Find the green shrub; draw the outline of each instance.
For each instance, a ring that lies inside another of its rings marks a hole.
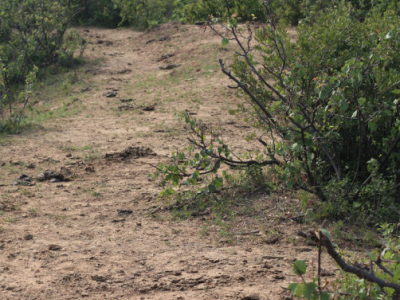
[[[2,17],[0,24],[0,132],[8,131],[15,125],[20,123],[23,111],[28,106],[29,94],[35,82],[35,78],[38,70],[56,63],[68,63],[71,59],[81,40],[75,31],[67,31],[68,26],[72,19],[81,10],[75,10],[68,2],[56,1],[24,0],[25,1],[1,0],[0,13]]]
[[[105,26],[113,28],[118,26],[122,22],[121,11],[118,7],[115,7],[114,1],[106,0],[72,0],[74,7],[80,7],[85,9],[77,17],[76,22],[83,25],[98,25]]]
[[[112,0],[115,6],[120,10],[120,14],[122,18],[122,22],[126,22],[128,24],[139,27],[150,27],[164,22],[170,19],[172,15],[173,9],[173,0],[149,0],[145,1],[139,0]]]
[[[248,0],[236,1],[228,0],[230,1],[220,0],[200,0],[198,1],[190,0],[184,1],[175,1],[174,17],[184,22],[194,23],[194,21],[207,20],[211,15],[215,17],[228,17],[228,11],[225,4],[228,3],[229,13],[237,16],[238,20],[243,21],[251,21],[255,19],[262,21],[266,20],[266,13],[262,3],[258,0]]]
[[[276,28],[274,21],[255,32],[256,46],[245,46],[237,36],[246,32],[238,26],[237,20],[230,19],[228,25],[231,30],[230,37],[221,30],[224,45],[233,39],[242,46],[242,51],[235,55],[233,64],[228,67],[221,61],[221,69],[237,86],[246,99],[248,105],[242,104],[239,109],[249,112],[248,121],[266,137],[260,153],[252,155],[253,160],[235,159],[228,147],[215,132],[204,132],[200,124],[186,115],[185,119],[196,135],[190,140],[194,146],[200,150],[199,154],[192,150],[186,154],[181,153],[178,160],[180,167],[160,166],[161,174],[168,174],[167,180],[176,179],[175,186],[180,179],[179,173],[184,168],[186,177],[200,162],[208,171],[203,174],[215,173],[215,179],[222,181],[217,175],[220,164],[231,166],[270,165],[282,184],[291,189],[302,189],[314,193],[323,201],[329,203],[331,215],[342,217],[350,212],[356,212],[370,222],[399,219],[399,215],[390,212],[400,207],[399,191],[400,127],[399,95],[400,89],[400,17],[390,10],[383,14],[378,9],[372,10],[362,22],[357,17],[357,12],[350,3],[341,2],[337,7],[327,10],[315,19],[311,27],[306,21],[298,27],[298,40],[291,43],[283,26]],[[216,186],[212,182],[212,191]]]

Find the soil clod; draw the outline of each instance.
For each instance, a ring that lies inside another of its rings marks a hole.
[[[135,146],[137,147],[129,147],[122,151],[123,152],[110,153],[105,155],[106,160],[107,159],[116,160],[124,160],[132,158],[136,158],[150,156],[156,156],[157,154],[151,149],[147,147],[141,147]]]
[[[123,111],[134,110],[134,106],[130,104],[128,104],[124,105],[118,106],[118,111]]]
[[[155,109],[156,104],[151,104],[153,105],[146,106],[141,109],[144,111],[154,111]]]
[[[169,64],[167,65],[159,66],[158,69],[163,70],[169,70],[174,69],[180,66],[180,64],[177,65],[173,64]]]
[[[32,240],[33,239],[33,235],[32,234],[28,234],[24,236],[24,239],[27,240]]]
[[[128,215],[133,213],[134,212],[130,209],[118,209],[117,211],[119,215]]]
[[[32,186],[35,185],[35,184],[36,183],[32,182],[32,178],[27,175],[21,175],[11,184],[16,185]]]
[[[114,97],[118,96],[117,95],[117,91],[109,91],[111,92],[106,92],[102,95],[109,98]]]
[[[48,247],[49,250],[52,251],[58,251],[62,249],[63,248],[59,245],[54,244],[50,244]]]
[[[175,56],[175,54],[168,53],[163,55],[156,61],[159,62],[160,62],[169,58]]]
[[[45,172],[41,173],[37,176],[37,180],[40,181],[44,181],[57,182],[64,181],[65,179],[64,175],[61,174],[51,170],[46,170]]]

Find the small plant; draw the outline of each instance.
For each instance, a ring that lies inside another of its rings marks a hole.
[[[288,288],[292,291],[293,295],[300,298],[304,296],[307,300],[328,300],[331,298],[329,293],[322,292],[322,288],[317,284],[318,280],[319,279],[315,277],[313,281],[308,283],[304,280],[303,275],[306,273],[307,267],[306,263],[302,260],[297,260],[294,264],[293,268],[293,272],[298,275],[302,278],[302,283],[294,283],[290,284]]]

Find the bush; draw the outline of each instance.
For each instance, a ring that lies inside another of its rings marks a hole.
[[[400,17],[390,10],[383,15],[378,9],[372,11],[362,22],[358,20],[356,11],[350,3],[341,2],[336,8],[328,9],[316,19],[311,27],[305,23],[298,27],[298,40],[291,43],[284,27],[277,27],[273,21],[254,32],[257,45],[253,46],[238,36],[253,29],[240,27],[235,19],[231,18],[226,25],[218,19],[213,20],[224,28],[220,30],[213,24],[212,29],[222,36],[224,45],[233,39],[241,46],[242,51],[236,55],[230,68],[220,61],[222,71],[234,82],[241,93],[246,96],[248,105],[241,105],[240,109],[250,113],[249,121],[264,134],[263,148],[254,160],[233,159],[228,146],[213,132],[203,132],[200,125],[186,115],[185,119],[196,135],[191,140],[194,147],[201,150],[198,155],[193,151],[186,154],[195,159],[188,159],[182,151],[177,160],[178,168],[161,165],[159,174],[167,174],[166,180],[179,179],[183,169],[187,178],[197,163],[204,166],[206,174],[218,174],[219,165],[225,164],[229,166],[270,165],[281,183],[292,189],[303,189],[317,195],[324,202],[329,201],[334,209],[331,213],[342,217],[353,210],[362,215],[370,222],[399,219],[399,215],[391,212],[400,207],[399,191],[400,125],[399,97],[400,89]],[[226,29],[230,29],[231,35],[225,35]],[[211,137],[207,141],[206,133]]]
[[[173,0],[150,0],[146,1],[134,0],[112,0],[115,6],[120,10],[120,14],[122,18],[122,22],[135,26],[139,27],[143,27],[147,28],[164,22],[170,19],[172,15],[173,9]]]
[[[85,9],[77,17],[76,22],[83,25],[96,25],[105,26],[113,28],[118,26],[122,23],[121,10],[117,7],[115,7],[115,2],[108,0],[72,0],[74,7],[80,7]]]
[[[322,13],[339,5],[342,0],[275,0],[271,2],[271,8],[274,13],[274,18],[283,21],[285,24],[298,25],[300,21],[305,21],[310,23],[314,22],[315,18]],[[352,5],[356,10],[355,14],[359,20],[364,20],[369,13],[371,9],[377,9],[382,13],[387,11],[391,11],[400,15],[400,4],[395,0],[346,0],[344,1]]]
[[[174,17],[184,22],[192,23],[196,21],[205,20],[209,19],[209,16],[222,17],[226,17],[229,15],[236,15],[237,19],[241,21],[251,21],[255,19],[262,21],[266,20],[266,12],[259,0],[227,1],[223,0],[201,0],[197,1],[189,0],[184,1],[175,1]],[[226,4],[228,5],[229,13],[227,9]]]
[[[67,2],[57,1],[50,1],[28,0],[23,1],[1,0],[0,14],[2,18],[0,22],[0,112],[0,132],[8,131],[21,121],[23,111],[28,104],[29,94],[35,81],[36,75],[39,69],[44,68],[56,63],[65,63],[71,60],[80,40],[75,31],[67,31],[68,26],[72,19],[80,10],[75,10]],[[22,98],[23,103],[19,103]]]

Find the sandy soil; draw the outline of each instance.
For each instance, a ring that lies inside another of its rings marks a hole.
[[[244,142],[247,126],[241,119],[227,113],[239,100],[227,86],[229,82],[219,70],[217,58],[231,58],[233,45],[223,48],[219,38],[199,27],[168,24],[147,32],[139,32],[127,29],[110,30],[93,28],[78,28],[89,42],[85,55],[89,63],[79,68],[77,82],[53,93],[45,89],[34,96],[38,108],[55,114],[35,129],[12,137],[0,146],[0,299],[229,299],[292,299],[286,286],[299,280],[292,272],[292,262],[302,258],[315,268],[316,250],[295,237],[302,225],[277,216],[297,200],[265,195],[249,198],[249,202],[268,203],[260,215],[244,214],[237,217],[228,239],[222,235],[218,226],[207,216],[178,220],[167,211],[152,212],[163,203],[156,200],[162,187],[147,176],[154,171],[150,165],[167,160],[173,150],[186,144],[184,127],[174,118],[174,112],[187,110],[205,121],[222,126],[226,140],[236,141],[237,151],[258,147]],[[69,181],[54,182],[33,180],[33,186],[11,184],[22,173],[34,178],[47,170],[61,171]],[[132,146],[134,155],[126,159],[106,158],[107,154],[123,151]],[[164,71],[158,67],[172,64],[178,67]],[[115,97],[104,96],[111,92]]]

